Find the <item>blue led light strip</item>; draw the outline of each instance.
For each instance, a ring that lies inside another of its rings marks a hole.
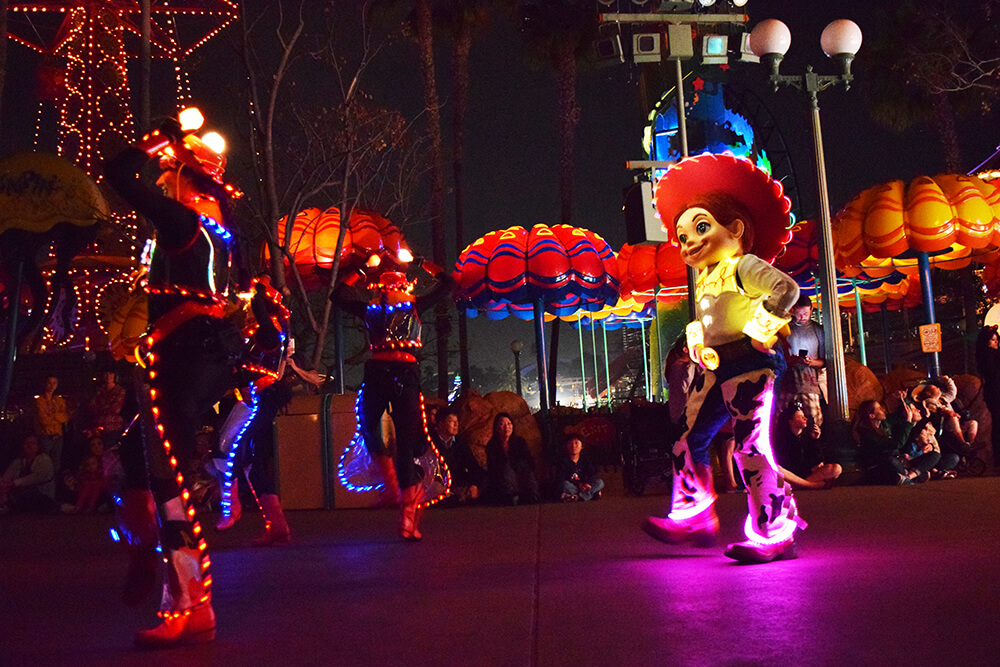
[[[246,432],[256,416],[259,406],[259,399],[255,388],[252,383],[249,387],[249,392],[251,399],[251,407],[250,416],[244,423],[234,440],[226,459],[226,467],[224,473],[224,480],[221,504],[223,517],[229,517],[231,513],[233,477],[233,469],[238,451]]]
[[[338,477],[345,488],[352,492],[364,493],[369,491],[380,490],[384,487],[384,483],[380,484],[360,485],[354,485],[348,481],[345,468],[345,461],[348,454],[356,447],[363,444],[363,421],[361,407],[365,386],[363,383],[358,392],[355,403],[355,413],[357,425],[355,433],[350,442],[344,450],[338,462]]]

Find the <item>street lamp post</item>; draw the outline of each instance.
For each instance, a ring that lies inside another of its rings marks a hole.
[[[510,349],[514,356],[515,371],[516,387],[516,391],[519,396],[522,396],[522,383],[521,378],[520,355],[523,348],[523,343],[520,341],[515,339],[510,344]]]
[[[832,415],[847,419],[848,403],[843,341],[842,337],[830,216],[830,209],[817,93],[833,85],[842,84],[848,89],[852,80],[851,63],[861,44],[862,38],[861,30],[854,22],[844,19],[834,21],[825,28],[821,36],[821,45],[826,55],[838,61],[842,72],[836,75],[817,75],[809,65],[804,75],[798,76],[781,75],[779,71],[780,63],[791,42],[791,33],[785,24],[775,19],[768,19],[758,24],[750,33],[750,47],[770,69],[770,81],[776,91],[780,85],[788,85],[809,94],[819,194],[820,221],[819,230],[821,289],[825,350],[828,369],[829,404]]]

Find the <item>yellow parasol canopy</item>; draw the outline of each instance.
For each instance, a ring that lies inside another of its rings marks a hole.
[[[82,228],[109,217],[108,203],[95,182],[83,171],[65,159],[47,153],[25,152],[0,160],[0,233],[12,229],[21,229],[31,232],[43,233],[62,221]]]
[[[884,277],[896,269],[910,276],[917,272],[917,254],[924,251],[930,255],[930,263],[939,268],[956,269],[966,267],[973,258],[984,263],[995,259],[1000,242],[1000,188],[973,176],[945,174],[932,177],[920,176],[906,185],[898,180],[866,189],[849,202],[831,221],[836,267],[847,276],[855,276],[863,272],[872,277]]]

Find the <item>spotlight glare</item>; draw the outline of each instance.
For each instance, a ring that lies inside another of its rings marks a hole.
[[[189,107],[184,109],[179,113],[178,118],[182,128],[186,132],[193,131],[199,129],[204,124],[204,117],[198,108],[194,107]]]
[[[225,152],[226,148],[226,141],[221,135],[216,132],[210,132],[201,137],[202,142],[217,154],[221,154]]]

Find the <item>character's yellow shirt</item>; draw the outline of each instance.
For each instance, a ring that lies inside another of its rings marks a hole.
[[[747,323],[760,317],[759,305],[764,304],[764,310],[776,317],[787,321],[789,310],[798,298],[798,286],[792,278],[754,255],[744,255],[724,260],[713,267],[699,272],[696,285],[696,316],[704,330],[704,346],[714,347],[740,339],[744,334]]]

